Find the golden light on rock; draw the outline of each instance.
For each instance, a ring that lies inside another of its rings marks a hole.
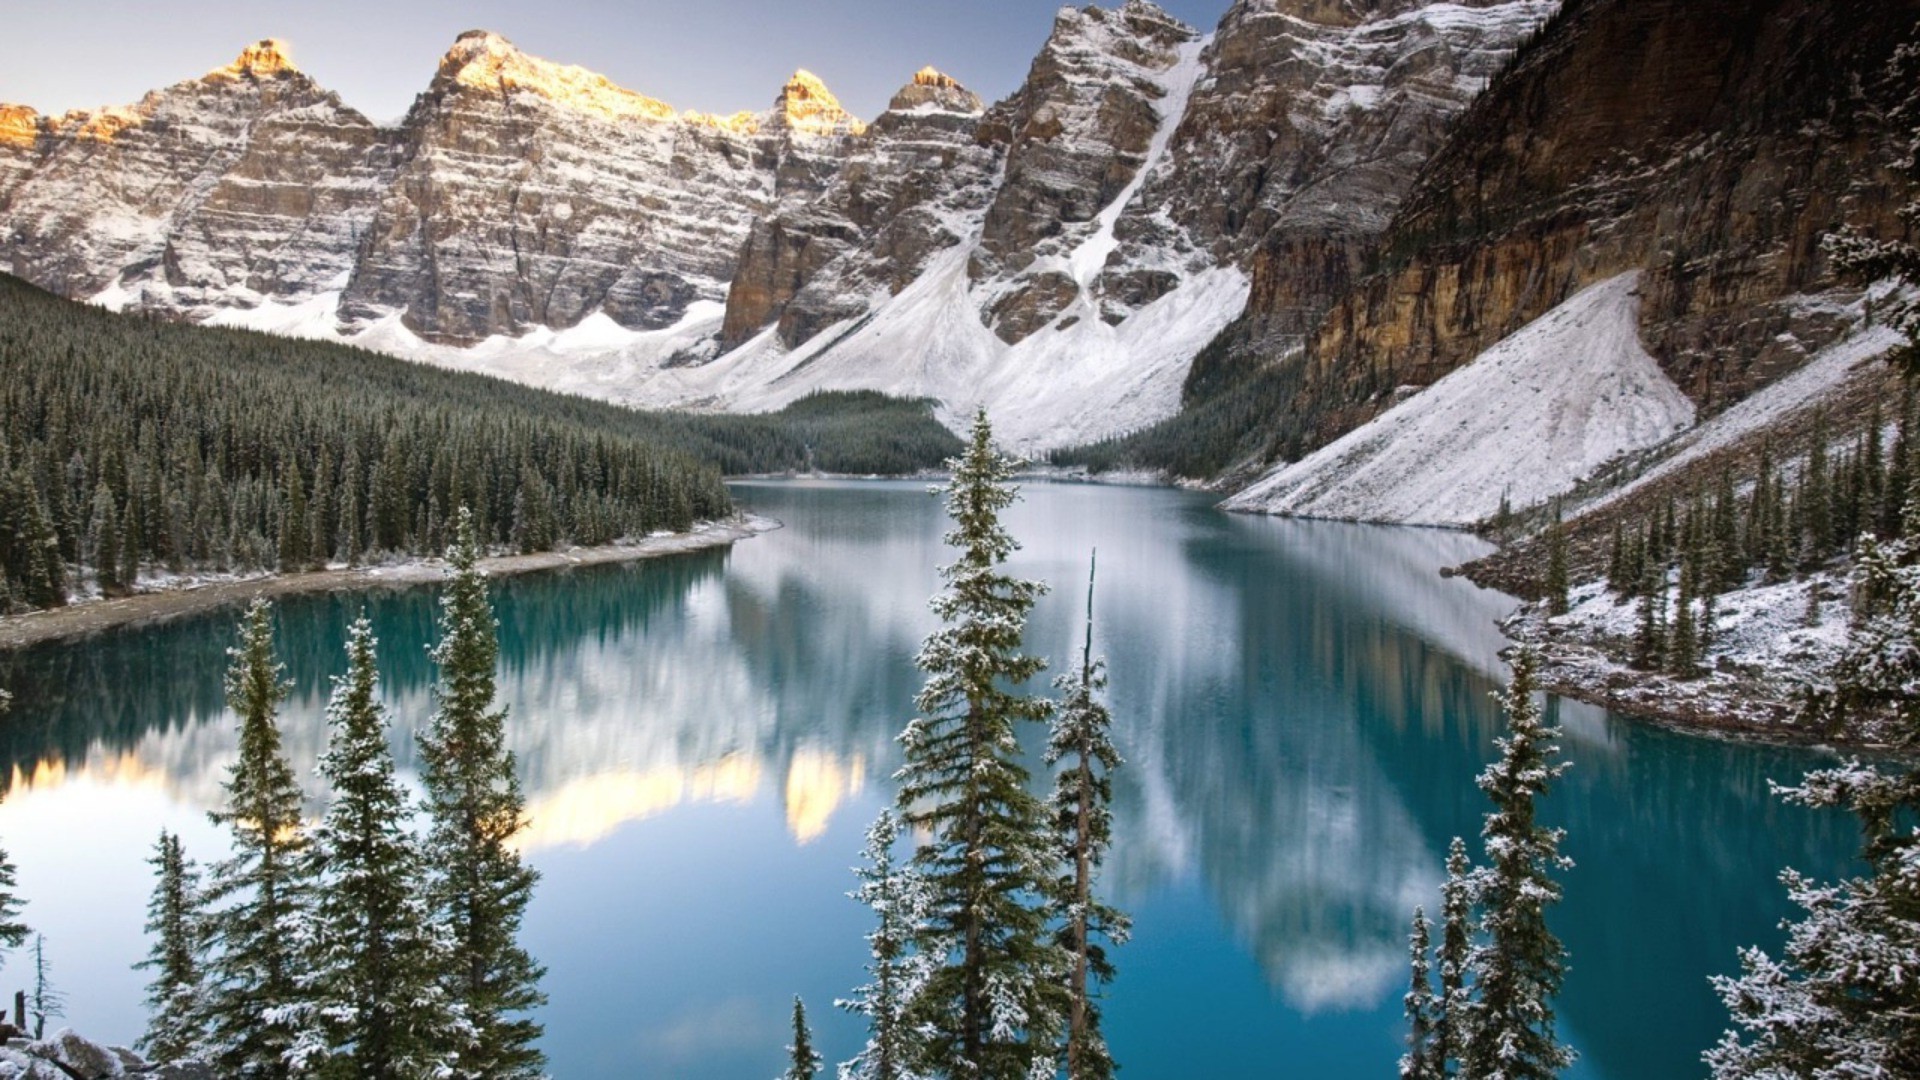
[[[284,41],[269,38],[260,40],[246,47],[232,63],[207,73],[202,80],[209,82],[236,81],[245,78],[265,78],[285,74],[297,73],[298,69],[292,62],[289,48]]]
[[[31,107],[20,105],[0,104],[0,145],[30,147],[34,145],[40,133],[40,117],[37,111]]]

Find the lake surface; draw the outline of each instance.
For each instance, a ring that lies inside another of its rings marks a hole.
[[[1484,549],[1458,533],[1225,516],[1200,496],[1167,490],[1033,484],[1007,520],[1025,546],[1012,569],[1055,585],[1029,625],[1029,648],[1065,662],[1079,641],[1088,551],[1099,548],[1096,650],[1110,658],[1121,770],[1106,890],[1136,921],[1106,1007],[1109,1040],[1128,1077],[1389,1077],[1401,1048],[1406,926],[1416,903],[1434,913],[1448,839],[1477,834],[1485,803],[1471,781],[1492,754],[1503,598],[1435,573]],[[524,939],[547,967],[546,1049],[559,1080],[658,1076],[763,1080],[783,1068],[791,995],[803,995],[829,1064],[852,1056],[863,1031],[829,1004],[861,981],[867,913],[845,897],[866,825],[891,799],[898,733],[920,681],[911,659],[928,631],[946,520],[922,484],[792,482],[738,485],[739,500],[787,526],[730,550],[500,582],[504,698],[533,821],[526,848],[542,876]],[[1849,818],[1781,805],[1766,781],[1797,779],[1819,755],[1681,737],[1572,703],[1553,703],[1573,769],[1543,811],[1578,863],[1550,920],[1571,951],[1560,1030],[1583,1054],[1572,1077],[1642,1080],[1703,1075],[1697,1057],[1726,1024],[1706,977],[1734,969],[1739,945],[1778,946],[1788,906],[1775,875],[1786,864],[1826,877],[1846,870],[1857,839]],[[147,855],[161,826],[176,830],[203,864],[223,853],[223,835],[206,823],[238,744],[220,689],[233,614],[0,657],[17,708],[0,726],[0,764],[10,779],[0,827],[75,1026],[97,1038],[130,1042],[141,1028]],[[286,745],[306,778],[323,746],[326,677],[343,669],[345,626],[364,603],[376,624],[398,758],[411,775],[414,728],[428,718],[434,589],[288,599],[279,606],[279,647],[297,687],[285,710]],[[0,972],[0,988],[28,985],[19,953]]]

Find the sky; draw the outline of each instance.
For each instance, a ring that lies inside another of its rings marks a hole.
[[[620,85],[680,107],[721,114],[767,108],[794,68],[813,70],[854,114],[871,119],[916,69],[932,64],[992,102],[1015,90],[1047,34],[1058,3],[1048,0],[342,0],[173,0],[67,0],[12,4],[0,42],[0,102],[24,104],[48,113],[134,102],[144,93],[228,64],[250,41],[273,36],[288,42],[295,65],[377,122],[398,119],[431,78],[440,58],[462,30],[495,30],[530,54],[599,71]],[[1210,32],[1229,0],[1159,0],[1168,13]]]

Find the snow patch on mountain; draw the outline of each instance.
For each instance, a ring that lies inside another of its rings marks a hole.
[[[1598,467],[1623,454],[1646,449],[1693,425],[1695,408],[1644,349],[1638,335],[1638,270],[1595,284],[1428,388],[1298,463],[1278,468],[1224,504],[1234,510],[1425,525],[1465,526],[1496,514],[1504,494],[1517,509],[1564,494]]]

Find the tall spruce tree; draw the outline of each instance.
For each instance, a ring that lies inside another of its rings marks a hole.
[[[1556,1037],[1554,999],[1561,986],[1566,951],[1545,923],[1545,909],[1562,895],[1552,873],[1573,865],[1558,850],[1564,830],[1540,826],[1536,819],[1536,802],[1568,766],[1557,761],[1556,730],[1546,725],[1534,699],[1538,658],[1530,646],[1522,646],[1514,657],[1512,682],[1498,698],[1507,717],[1507,734],[1496,741],[1502,756],[1480,774],[1477,784],[1493,804],[1481,831],[1488,864],[1477,871],[1473,892],[1482,909],[1481,942],[1473,948],[1469,962],[1473,995],[1471,1030],[1461,1055],[1464,1076],[1477,1080],[1547,1080],[1571,1064],[1576,1055]]]
[[[793,1041],[787,1048],[790,1060],[788,1069],[782,1074],[780,1080],[814,1080],[821,1065],[821,1056],[812,1048],[812,1037],[806,1021],[803,1000],[796,994],[793,1004],[792,1021]]]
[[[931,910],[915,941],[917,949],[939,959],[911,1014],[927,1031],[927,1072],[972,1080],[1018,1080],[1052,1073],[1060,1050],[1068,960],[1047,930],[1047,909],[1059,862],[1042,803],[1028,791],[1029,773],[1019,759],[1018,726],[1047,719],[1051,705],[1014,689],[1043,670],[1044,660],[1020,652],[1025,619],[1044,585],[1008,576],[1000,567],[1018,546],[998,517],[1017,497],[1009,483],[1014,463],[995,449],[985,409],[977,412],[965,454],[949,462],[953,479],[943,490],[954,526],[945,539],[959,554],[941,573],[947,585],[930,603],[944,624],[927,638],[916,662],[928,676],[916,703],[921,713],[901,734],[905,762],[897,774],[903,818],[926,835],[914,858],[933,894]]]
[[[377,699],[376,641],[364,614],[349,629],[347,674],[336,678],[326,715],[332,736],[318,769],[334,798],[311,840],[317,897],[305,989],[309,1007],[292,1057],[305,1073],[348,1080],[426,1080],[449,1074],[472,1033],[438,977],[441,957],[451,952],[451,933],[433,923],[433,914],[418,887],[426,872],[419,844],[407,826],[412,809],[393,772],[384,710]]]
[[[1429,1076],[1445,1077],[1460,1057],[1471,1036],[1473,1018],[1467,976],[1472,955],[1474,876],[1464,839],[1457,836],[1452,839],[1446,864],[1447,877],[1442,887],[1441,941],[1437,953],[1438,992],[1427,1066]]]
[[[162,829],[149,864],[155,869],[156,883],[147,908],[146,933],[153,939],[148,958],[134,966],[152,973],[145,1001],[149,1014],[147,1028],[137,1044],[151,1059],[164,1063],[200,1058],[206,1051],[207,1016],[203,972],[206,946],[207,920],[197,866],[185,855],[179,836]]]
[[[421,736],[421,757],[431,823],[426,855],[435,872],[431,895],[437,921],[452,931],[452,944],[442,963],[447,991],[473,1028],[472,1041],[463,1050],[453,1076],[491,1080],[539,1076],[545,1060],[535,1044],[542,1027],[525,1014],[546,1000],[538,986],[543,970],[516,940],[537,876],[510,844],[525,825],[524,801],[504,734],[505,711],[494,707],[498,643],[484,575],[478,568],[479,542],[471,513],[462,506],[454,521],[455,538],[446,555],[453,575],[440,604],[439,639],[431,655],[438,666],[437,707],[429,730]]]
[[[861,883],[850,895],[873,911],[877,925],[866,935],[871,956],[867,968],[870,981],[837,1005],[867,1019],[868,1039],[860,1054],[839,1069],[839,1080],[921,1080],[924,1074],[918,1071],[923,1035],[908,1019],[907,1010],[928,979],[932,957],[915,949],[912,941],[926,919],[931,899],[925,882],[914,866],[895,863],[894,848],[900,832],[899,820],[890,809],[883,809],[868,831],[862,867],[856,870]]]
[[[5,850],[0,850],[0,949],[18,948],[27,938],[31,929],[19,918],[25,902],[17,895],[17,870]],[[13,700],[10,692],[0,688],[0,717],[10,712]]]
[[[1409,1026],[1408,1049],[1399,1062],[1400,1080],[1445,1080],[1444,1063],[1434,1061],[1434,1030],[1439,1008],[1430,973],[1430,926],[1423,908],[1416,907],[1409,939],[1410,963],[1409,990],[1402,999]]]
[[[1100,938],[1112,944],[1124,943],[1130,930],[1127,916],[1094,897],[1094,880],[1111,842],[1111,773],[1122,762],[1110,738],[1111,714],[1099,696],[1106,684],[1104,661],[1091,655],[1095,560],[1090,560],[1086,623],[1080,668],[1054,680],[1062,699],[1054,719],[1045,761],[1060,769],[1051,807],[1065,870],[1056,886],[1056,903],[1061,924],[1058,941],[1070,957],[1067,1039],[1065,1051],[1067,1080],[1108,1080],[1116,1069],[1101,1031],[1096,985],[1112,980],[1114,969]]]
[[[227,701],[241,722],[239,756],[225,785],[226,807],[210,816],[232,832],[231,856],[214,867],[208,892],[217,947],[208,966],[209,1055],[223,1076],[248,1078],[285,1078],[292,1074],[285,1056],[294,1041],[290,1018],[304,1000],[297,980],[302,968],[299,943],[307,931],[311,897],[301,793],[282,750],[276,710],[289,689],[274,653],[271,604],[260,598],[247,609],[226,679]]]

